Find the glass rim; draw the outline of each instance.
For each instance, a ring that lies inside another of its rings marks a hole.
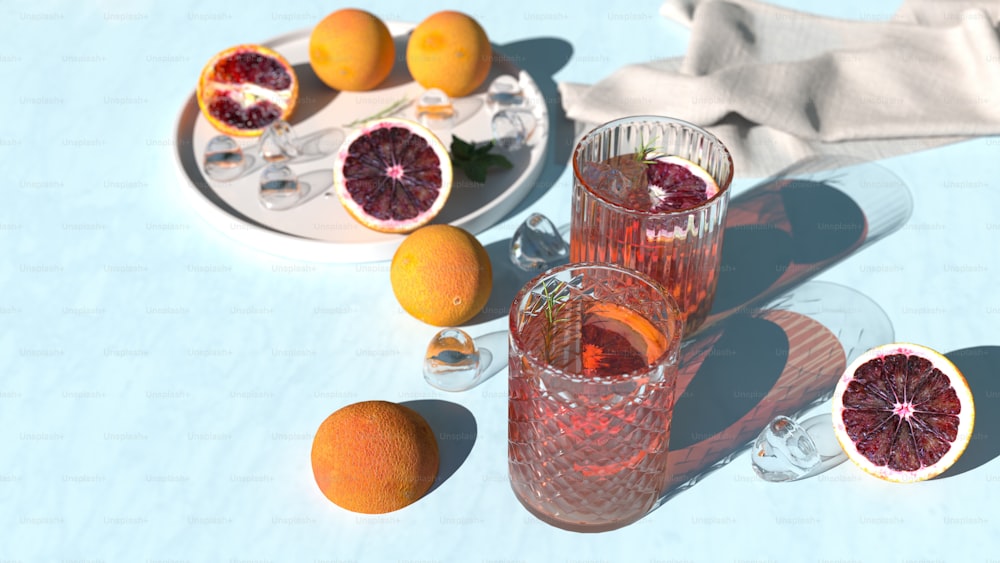
[[[702,210],[716,204],[724,195],[728,193],[734,178],[734,168],[732,156],[729,150],[718,137],[699,126],[684,120],[667,116],[647,115],[636,115],[618,118],[599,125],[584,135],[577,143],[571,160],[576,184],[580,185],[593,197],[606,206],[632,214],[653,217],[661,217],[678,216]],[[719,191],[706,201],[694,207],[685,209],[659,212],[647,211],[634,209],[611,201],[592,188],[583,178],[579,165],[579,157],[584,144],[593,137],[606,130],[623,125],[642,122],[663,123],[670,123],[694,130],[699,134],[720,146],[729,165],[729,172],[727,177],[721,180],[716,180]]]
[[[675,365],[679,360],[679,352],[683,326],[678,305],[673,297],[663,285],[644,273],[610,263],[584,262],[573,262],[550,268],[527,281],[514,297],[508,317],[509,338],[512,346],[534,365],[544,369],[546,373],[554,375],[563,380],[573,383],[608,385],[634,380],[647,374],[662,364],[671,365],[663,360],[673,353]],[[574,269],[600,269],[612,271],[634,278],[646,284],[660,295],[670,314],[672,328],[664,352],[648,365],[622,374],[589,376],[569,372],[555,367],[533,352],[524,343],[517,322],[521,303],[531,291],[540,285],[542,281],[560,273]]]

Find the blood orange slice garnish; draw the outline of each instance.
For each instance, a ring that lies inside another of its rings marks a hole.
[[[707,171],[691,161],[675,156],[663,156],[646,160],[646,175],[649,183],[652,211],[657,212],[679,211],[698,207],[716,195],[719,189],[715,181]]]
[[[833,399],[834,432],[848,457],[869,474],[894,482],[912,482],[933,478],[949,468],[962,455],[972,436],[975,414],[973,398],[967,382],[956,366],[941,354],[923,346],[896,343],[880,346],[866,352],[849,365],[835,388]]]
[[[247,44],[229,48],[215,55],[204,67],[199,80],[197,98],[202,113],[211,124],[222,133],[237,136],[253,136],[261,134],[268,125],[280,119],[287,119],[294,111],[298,95],[298,80],[291,64],[278,53],[266,47]]]
[[[396,118],[386,118],[368,123],[347,136],[334,164],[334,185],[340,201],[351,216],[367,227],[381,232],[398,233],[410,232],[431,221],[442,209],[451,191],[453,174],[452,165],[447,149],[430,130],[415,122]]]

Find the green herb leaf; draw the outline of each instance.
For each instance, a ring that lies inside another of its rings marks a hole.
[[[492,167],[511,169],[514,165],[503,155],[489,153],[495,145],[493,141],[479,144],[465,141],[453,135],[451,146],[451,157],[453,166],[463,171],[470,180],[477,183],[485,183],[488,170]]]
[[[474,151],[474,146],[454,136],[453,137],[451,148],[453,159],[464,160],[468,160],[472,158]]]

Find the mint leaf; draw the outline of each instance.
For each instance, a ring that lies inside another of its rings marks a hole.
[[[467,177],[471,180],[478,183],[485,183],[488,166],[482,161],[467,162],[463,169]]]
[[[505,169],[509,169],[513,168],[513,164],[505,157],[501,155],[497,154],[488,154],[483,159],[487,164],[489,166],[494,166],[499,167]]]
[[[511,169],[514,165],[503,155],[489,153],[494,148],[495,142],[491,141],[479,144],[467,142],[453,135],[451,146],[451,157],[453,166],[463,171],[468,178],[477,183],[485,183],[488,170],[492,167]]]
[[[453,157],[462,160],[468,160],[474,155],[474,146],[458,138],[453,136],[453,142],[452,140],[451,150]]]

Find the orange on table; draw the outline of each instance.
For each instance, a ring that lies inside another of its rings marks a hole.
[[[309,61],[312,68],[321,81],[332,88],[344,91],[366,91],[375,88],[391,73],[395,59],[395,45],[392,36],[384,22],[376,16],[366,11],[352,8],[346,8],[331,13],[318,23],[311,32],[309,44]]]
[[[933,478],[951,467],[964,452],[972,436],[975,417],[975,409],[971,391],[963,375],[954,364],[941,354],[927,347],[905,343],[892,343],[876,347],[861,355],[848,366],[834,389],[832,412],[835,435],[849,458],[866,472],[882,479],[895,482],[914,482]]]
[[[364,401],[345,406],[327,417],[316,431],[311,452],[312,468],[317,485],[329,500],[350,511],[369,514],[379,514],[398,510],[418,500],[429,490],[436,477],[439,466],[439,449],[431,427],[421,415],[409,407],[386,401]]]
[[[442,11],[429,16],[414,28],[407,43],[406,62],[411,75],[424,88],[439,88],[451,97],[461,97],[470,94],[486,79],[492,64],[492,48],[486,33],[477,21],[464,13],[453,11]]]
[[[484,247],[471,233],[451,225],[440,224],[422,227],[409,235],[397,249],[390,266],[390,275],[393,292],[403,309],[419,320],[435,326],[457,326],[469,320],[482,310],[489,298],[492,288],[492,269],[490,259]]]

